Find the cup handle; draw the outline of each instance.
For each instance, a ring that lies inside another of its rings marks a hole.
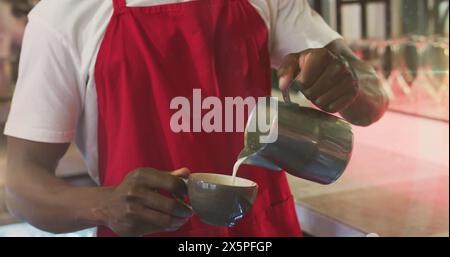
[[[191,205],[187,204],[184,200],[185,199],[178,198],[177,196],[173,195],[174,199],[187,207],[193,211],[193,209]],[[189,180],[188,178],[181,178],[182,181],[187,185]],[[189,198],[189,195],[186,197]]]
[[[289,104],[293,103],[291,101],[289,89],[289,87],[288,89],[282,90],[282,94],[284,102]]]

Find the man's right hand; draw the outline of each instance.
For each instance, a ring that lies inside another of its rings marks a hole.
[[[104,200],[99,210],[104,217],[106,226],[107,226],[120,236],[139,236],[147,234],[178,230],[192,215],[192,209],[181,200],[187,193],[186,183],[180,178],[189,176],[190,171],[185,168],[177,170],[173,172],[163,172],[148,168],[143,168],[131,172],[118,187],[109,190],[111,191]],[[159,193],[159,191],[169,193],[174,197],[168,197]]]

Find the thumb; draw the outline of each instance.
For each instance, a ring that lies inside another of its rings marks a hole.
[[[178,169],[172,172],[171,171],[171,175],[183,178],[187,178],[190,175],[191,171],[187,168],[180,168],[182,169]]]
[[[278,71],[279,83],[279,87],[282,92],[288,91],[287,90],[295,76],[299,73],[300,69],[299,64],[299,55],[297,54],[292,54],[285,57]]]

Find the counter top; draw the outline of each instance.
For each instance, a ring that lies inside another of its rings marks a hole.
[[[298,204],[319,214],[327,217],[337,223],[346,224],[365,233],[375,233],[381,236],[449,236],[449,198],[448,123],[417,118],[389,112],[382,121],[370,128],[355,128],[355,145],[352,159],[343,176],[334,184],[325,186],[312,183],[289,176],[290,184]],[[311,228],[321,224],[304,224]]]

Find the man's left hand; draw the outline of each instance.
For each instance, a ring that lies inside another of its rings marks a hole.
[[[359,89],[357,79],[348,62],[342,57],[336,55],[326,48],[312,49],[296,54],[288,55],[284,60],[279,70],[280,85],[280,89],[285,92],[293,82],[298,84],[306,98],[312,102],[321,109],[327,112],[334,113],[343,111],[354,102],[358,95]]]

